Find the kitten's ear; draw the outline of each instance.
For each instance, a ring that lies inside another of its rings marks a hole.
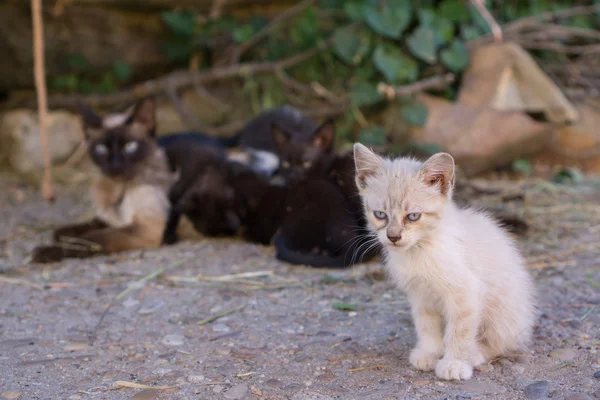
[[[149,97],[139,101],[135,106],[132,113],[131,118],[131,123],[137,123],[143,126],[149,136],[155,136],[156,126],[156,104],[154,98]]]
[[[366,186],[366,179],[370,176],[374,175],[381,166],[383,159],[361,143],[355,143],[353,147],[355,167],[356,171],[355,176],[357,186],[363,190]]]
[[[273,137],[276,148],[280,151],[287,145],[290,140],[291,136],[290,134],[275,123],[271,123],[271,133]]]
[[[453,157],[447,153],[437,153],[430,157],[421,167],[421,173],[424,181],[428,186],[438,186],[442,195],[447,195],[454,185],[455,165]]]
[[[82,118],[84,130],[87,136],[87,128],[94,129],[101,129],[103,126],[103,117],[90,108],[89,106],[82,101],[78,101],[77,105]]]
[[[314,131],[312,142],[314,147],[320,148],[325,151],[329,151],[333,149],[334,142],[335,138],[335,124],[333,119],[328,119]]]

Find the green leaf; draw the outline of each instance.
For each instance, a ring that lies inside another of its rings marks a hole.
[[[436,62],[436,44],[434,31],[431,29],[420,25],[407,39],[407,43],[409,48],[414,55],[431,64]]]
[[[426,106],[421,102],[414,99],[413,101],[404,106],[401,111],[402,118],[409,124],[416,126],[424,126],[426,123],[428,115],[428,110]]]
[[[480,30],[475,26],[471,25],[461,25],[460,27],[461,35],[462,39],[466,41],[470,41],[475,39],[481,36]]]
[[[564,168],[559,171],[551,180],[556,183],[567,184],[572,183],[570,184],[575,184],[583,182],[584,177],[580,170],[576,168],[572,168],[568,167],[569,168]]]
[[[336,30],[333,36],[333,45],[334,51],[345,63],[352,65],[356,65],[360,63],[368,52],[371,46],[370,36],[363,32],[357,31],[351,28],[345,27]]]
[[[195,24],[195,16],[191,13],[186,11],[182,12],[172,11],[166,11],[161,14],[161,18],[170,29],[175,33],[181,35],[188,36],[192,36],[194,32]]]
[[[444,0],[440,5],[438,11],[439,15],[448,19],[454,22],[463,23],[470,21],[470,16],[469,11],[465,4],[465,1],[457,0]]]
[[[471,13],[471,18],[474,23],[479,29],[482,33],[482,34],[486,34],[491,33],[491,29],[489,25],[485,19],[483,18],[479,12],[474,6],[470,5],[468,8],[470,15]]]
[[[412,8],[408,0],[394,0],[393,5],[387,5],[392,1],[388,1],[382,8],[372,7],[365,7],[364,18],[368,26],[374,31],[382,35],[395,39],[399,38],[401,34],[407,27],[411,19],[412,12]]]
[[[435,35],[436,45],[439,46],[444,44],[453,39],[455,30],[453,22],[446,18],[436,15],[434,11],[430,9],[420,9],[419,14],[420,26],[433,30]]]
[[[234,40],[238,43],[242,43],[246,42],[251,39],[254,34],[255,30],[253,24],[245,24],[238,26],[233,30],[232,35]]]
[[[80,55],[76,55],[74,54],[72,55],[68,55],[65,57],[65,61],[67,66],[70,70],[82,70],[86,69],[89,65],[89,63],[86,58]]]
[[[359,107],[376,104],[380,102],[382,98],[377,89],[373,84],[366,82],[360,82],[353,86],[351,92],[351,102],[353,106]]]
[[[386,136],[383,127],[379,126],[374,126],[374,127],[363,129],[359,132],[358,141],[368,146],[384,146],[386,143]]]
[[[332,304],[332,306],[333,308],[341,311],[354,311],[358,310],[358,307],[355,305],[347,303],[340,302],[336,302]]]
[[[517,159],[512,162],[512,170],[526,176],[530,175],[532,172],[532,168],[531,161],[527,159]]]
[[[118,60],[114,62],[112,67],[115,78],[119,81],[129,81],[133,73],[130,64],[122,60]]]
[[[443,50],[440,55],[442,63],[452,72],[461,72],[468,66],[469,62],[469,53],[467,48],[462,41],[458,40],[454,40],[449,47]]]
[[[360,1],[349,1],[344,4],[344,11],[348,17],[352,21],[361,21],[363,18],[364,10],[365,6],[364,2]]]
[[[418,68],[416,62],[405,54],[395,46],[391,44],[380,44],[375,50],[373,54],[373,62],[375,66],[385,77],[388,82],[393,83],[400,81],[414,81],[418,75]]]

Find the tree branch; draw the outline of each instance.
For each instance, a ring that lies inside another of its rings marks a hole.
[[[502,30],[497,22],[486,7],[485,8],[484,0],[471,0],[471,2],[475,7],[488,24],[492,32],[493,37],[495,42],[502,42],[503,37],[502,36]]]
[[[41,0],[31,0],[31,4],[33,32],[34,70],[37,97],[39,123],[44,166],[44,175],[42,185],[42,193],[45,200],[50,202],[54,200],[54,192],[52,184],[51,162],[48,145],[47,128],[47,96],[45,80],[45,69],[44,46],[42,10]]]
[[[403,86],[393,87],[381,82],[377,88],[379,93],[386,96],[387,99],[390,100],[400,96],[408,96],[422,91],[443,88],[455,81],[456,77],[453,73],[446,73],[448,74],[434,76]]]
[[[304,0],[299,3],[289,8],[279,15],[271,20],[267,25],[254,35],[251,39],[234,49],[231,59],[231,64],[237,64],[244,53],[263,39],[273,30],[282,23],[292,18],[313,4],[316,0]]]

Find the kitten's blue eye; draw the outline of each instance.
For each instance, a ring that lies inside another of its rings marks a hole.
[[[97,153],[100,155],[104,155],[108,153],[108,149],[106,145],[102,144],[97,144],[94,149],[96,153]]]
[[[124,147],[124,151],[127,153],[131,153],[135,152],[138,148],[138,144],[136,141],[132,141],[127,143],[126,144]]]
[[[419,220],[421,216],[421,213],[411,213],[407,215],[407,219],[412,222],[415,222]]]
[[[373,213],[376,218],[380,220],[383,220],[387,218],[387,214],[385,212],[381,211],[374,211]]]

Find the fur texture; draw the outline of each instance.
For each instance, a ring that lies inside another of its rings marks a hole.
[[[51,246],[42,246],[35,249],[32,258],[33,262],[47,262],[58,261],[66,257],[84,257],[104,253],[111,253],[129,250],[155,248],[160,246],[162,235],[170,208],[170,204],[167,195],[169,189],[176,180],[176,175],[170,169],[164,152],[157,144],[154,136],[155,126],[155,103],[151,98],[140,101],[129,113],[102,117],[83,105],[82,112],[89,154],[98,172],[92,187],[92,199],[97,215],[96,219],[82,224],[66,226],[57,230],[54,235],[55,244]]]
[[[495,221],[484,212],[457,207],[451,198],[454,181],[454,160],[447,153],[438,153],[423,163],[411,159],[401,158],[393,160],[381,158],[361,144],[355,144],[356,182],[363,200],[365,214],[372,235],[382,244],[386,266],[392,277],[407,293],[411,305],[418,341],[410,356],[411,365],[420,370],[435,370],[437,377],[444,379],[470,379],[474,367],[500,355],[525,349],[529,343],[535,318],[532,280],[513,241]]]

